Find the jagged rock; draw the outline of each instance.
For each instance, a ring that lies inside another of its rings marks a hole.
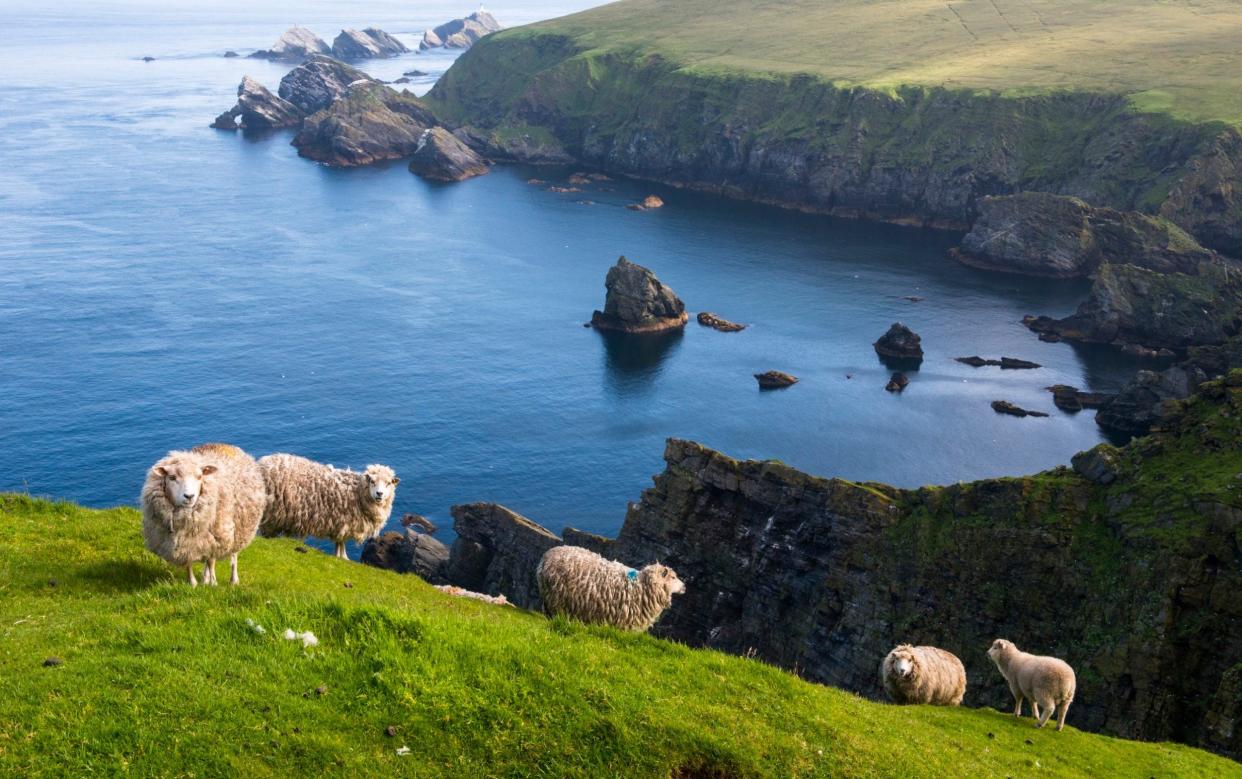
[[[1020,417],[1048,417],[1048,413],[1037,411],[1024,409],[1010,402],[1002,400],[995,400],[991,402],[992,409],[997,413]]]
[[[1042,367],[1040,364],[1015,358],[1003,357],[999,359],[987,359],[977,356],[955,358],[955,361],[961,363],[974,367],[991,366],[997,366],[1003,369],[1037,369]]]
[[[1102,444],[1092,449],[1079,453],[1073,456],[1071,461],[1073,470],[1084,478],[1100,485],[1108,485],[1114,482],[1119,474],[1119,457],[1115,447],[1106,444]]]
[[[530,520],[494,503],[476,503],[451,507],[457,539],[454,543],[446,572],[449,582],[473,591],[494,595],[504,594],[513,602],[526,608],[538,608],[539,600],[535,571],[542,556],[548,549],[561,543],[558,537]]]
[[[1114,396],[1102,403],[1096,416],[1097,425],[1107,430],[1127,435],[1144,435],[1163,422],[1172,409],[1167,403],[1189,397],[1202,382],[1208,378],[1198,367],[1177,365],[1160,372],[1142,370]]]
[[[307,118],[293,142],[300,155],[330,165],[348,167],[371,164],[378,161],[408,157],[414,154],[424,131],[435,123],[435,119],[421,102],[407,92],[399,93],[377,82],[369,81],[351,86],[347,95]]]
[[[340,60],[352,61],[375,58],[390,58],[409,51],[407,47],[393,36],[377,28],[367,28],[363,30],[343,29],[334,41],[331,48],[332,55]]]
[[[331,57],[317,54],[308,57],[306,61],[292,70],[282,78],[278,91],[279,96],[297,106],[306,116],[325,108],[349,94],[351,84],[370,79],[366,73]]]
[[[1095,393],[1083,392],[1072,386],[1058,384],[1046,388],[1053,393],[1054,403],[1059,409],[1070,412],[1076,412],[1084,409],[1099,408],[1106,400],[1113,396],[1103,393]]]
[[[404,528],[419,527],[426,533],[433,534],[438,530],[437,526],[424,516],[407,512],[402,518],[401,523]]]
[[[798,378],[790,374],[775,370],[771,370],[764,373],[754,374],[760,389],[778,389],[788,387],[798,382]]]
[[[463,180],[488,173],[490,168],[486,161],[451,133],[439,126],[424,131],[409,167],[410,171],[424,178],[432,180],[450,182]]]
[[[431,536],[407,530],[404,534],[393,531],[386,532],[377,538],[371,539],[364,544],[361,555],[361,561],[366,564],[400,573],[413,573],[434,584],[442,584],[447,582],[443,575],[450,555],[450,548]]]
[[[1125,263],[1160,272],[1196,273],[1200,262],[1212,259],[1214,254],[1169,220],[1134,212],[1094,207],[1077,198],[1038,192],[1024,192],[1019,194],[980,198],[977,204],[979,216],[954,256],[965,264],[1021,274],[1060,277],[1083,277],[1091,274],[1103,263]]]
[[[629,261],[623,255],[608,272],[605,284],[607,292],[604,310],[594,312],[591,323],[596,329],[635,333],[651,333],[683,327],[688,319],[683,302],[648,269]]]
[[[304,27],[296,25],[285,32],[270,50],[257,51],[248,56],[256,58],[285,61],[300,61],[312,54],[330,54],[331,50],[328,44]]]
[[[250,77],[245,75],[238,89],[238,104],[233,110],[240,119],[240,126],[245,129],[253,130],[274,129],[293,126],[301,122],[302,114],[296,106],[272,93],[262,85]]]
[[[909,380],[904,373],[898,372],[894,372],[885,388],[889,392],[901,392],[908,386]]]
[[[1047,317],[1028,317],[1023,320],[1032,330],[1041,333],[1053,333],[1066,340],[1124,345],[1135,344],[1157,350],[1164,348],[1180,350],[1189,346],[1221,343],[1237,332],[1242,320],[1242,270],[1230,261],[1203,262],[1196,275],[1176,273],[1162,274],[1128,265],[1107,264],[1100,267],[1088,298],[1071,316],[1058,320]]]
[[[702,325],[724,332],[737,332],[746,329],[747,325],[732,322],[722,318],[710,312],[700,312],[697,316],[697,321]]]
[[[211,123],[211,127],[217,129],[234,131],[240,129],[237,122],[238,114],[236,107],[222,113]]]
[[[921,338],[902,323],[894,323],[884,335],[873,344],[875,350],[880,357],[892,360],[911,361],[922,361],[924,355],[921,345]]]
[[[424,33],[424,37],[419,47],[420,51],[439,47],[467,49],[487,34],[503,29],[497,20],[488,12],[481,9],[464,18],[450,21]]]

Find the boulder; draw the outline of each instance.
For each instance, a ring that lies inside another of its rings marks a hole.
[[[449,547],[431,536],[408,530],[404,533],[393,531],[386,532],[377,538],[368,540],[362,548],[361,561],[366,564],[400,573],[413,573],[434,584],[442,584],[447,582],[443,575],[451,553]]]
[[[447,22],[431,30],[426,31],[419,47],[420,51],[439,47],[462,49],[467,49],[487,34],[503,29],[497,20],[487,11],[480,10],[466,17]]]
[[[788,387],[798,382],[798,378],[790,374],[775,370],[771,370],[764,373],[754,374],[760,389],[766,390],[773,389],[778,389]]]
[[[262,85],[250,77],[245,75],[238,89],[238,104],[232,111],[240,118],[240,126],[245,129],[254,130],[274,129],[294,126],[302,120],[302,114],[296,106],[272,93]]]
[[[909,385],[909,379],[905,374],[900,372],[894,372],[885,388],[889,392],[901,392]]]
[[[312,54],[331,54],[331,49],[326,42],[319,38],[311,31],[303,27],[295,25],[285,32],[269,50],[255,51],[249,57],[282,61],[300,61]]]
[[[623,255],[608,272],[605,283],[607,291],[604,310],[594,312],[591,323],[596,329],[633,333],[649,333],[681,328],[689,320],[683,302],[648,269],[629,261]]]
[[[873,344],[875,350],[880,357],[891,360],[910,361],[922,361],[923,355],[920,336],[901,323],[893,323],[887,332]]]
[[[697,320],[700,325],[706,326],[724,332],[737,332],[746,329],[747,325],[732,322],[717,316],[710,312],[700,312],[697,316]]]
[[[378,161],[408,157],[415,154],[424,131],[435,123],[434,118],[421,102],[407,92],[399,93],[377,82],[370,81],[350,86],[347,95],[307,118],[293,142],[300,155],[332,166],[349,167],[371,164]]]
[[[1048,413],[1024,409],[1010,402],[1002,400],[996,400],[991,402],[991,406],[995,412],[1018,417],[1049,417]]]
[[[377,28],[367,28],[363,30],[343,29],[334,41],[331,48],[332,55],[340,60],[353,61],[375,58],[390,58],[410,51],[407,47],[393,36]]]
[[[424,130],[409,166],[410,171],[424,178],[443,182],[460,181],[488,173],[490,169],[489,163],[451,133],[440,126]]]
[[[370,79],[366,73],[331,57],[317,54],[308,57],[306,61],[292,70],[282,78],[278,91],[279,96],[297,106],[304,114],[309,115],[325,108],[335,101],[349,95],[350,85]]]
[[[978,218],[953,255],[967,265],[1021,274],[1067,278],[1088,276],[1104,263],[1125,263],[1164,273],[1173,272],[1196,273],[1199,263],[1212,258],[1215,254],[1199,245],[1189,234],[1166,219],[1136,212],[1094,207],[1077,198],[1038,192],[980,198],[978,205]]]

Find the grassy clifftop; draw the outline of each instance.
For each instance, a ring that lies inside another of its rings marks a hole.
[[[143,550],[133,509],[98,511],[7,494],[0,500],[0,775],[306,775],[739,777],[746,776],[1242,776],[1239,765],[1187,747],[1129,742],[1077,732],[1041,731],[994,711],[886,706],[814,684],[756,662],[445,596],[417,580],[298,550],[295,542],[260,539],[242,555],[242,586],[192,590]],[[315,632],[321,643],[310,650],[278,636],[287,627]],[[262,636],[246,625],[249,618],[268,629]]]
[[[1023,93],[1058,90],[1084,90],[1128,95],[1137,106],[1192,120],[1221,120],[1242,125],[1242,6],[1230,0],[954,0],[794,0],[780,3],[749,0],[627,0],[535,26],[534,30],[569,34],[585,48],[600,49],[637,46],[695,68],[813,74],[846,84],[886,88],[902,84]]]

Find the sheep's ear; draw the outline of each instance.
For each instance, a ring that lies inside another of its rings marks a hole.
[[[203,477],[204,476],[217,472],[217,467],[213,465],[205,465],[202,470]]]
[[[165,477],[169,474],[166,466],[160,466],[155,466],[153,470],[157,475],[161,477]]]
[[[398,477],[393,477],[391,484],[395,487],[400,482],[400,478]]]

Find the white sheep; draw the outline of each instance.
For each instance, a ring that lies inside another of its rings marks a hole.
[[[621,629],[642,632],[650,628],[670,604],[673,596],[685,592],[685,586],[672,569],[657,563],[635,570],[580,547],[558,546],[550,549],[543,555],[536,572],[543,607],[549,615],[562,614],[585,622],[608,624]]]
[[[266,498],[263,477],[255,460],[239,448],[228,444],[205,444],[188,451],[172,451],[150,468],[140,497],[143,519],[143,535],[147,549],[170,563],[186,569],[190,586],[197,586],[193,564],[203,562],[203,580],[205,584],[216,585],[215,561],[227,556],[230,560],[230,584],[238,584],[238,555],[254,538],[265,506]]]
[[[1074,671],[1066,662],[1054,657],[1033,655],[1020,651],[1011,641],[997,638],[988,650],[988,655],[1006,680],[1015,699],[1014,717],[1020,717],[1023,699],[1030,700],[1037,727],[1042,728],[1055,709],[1059,709],[1057,731],[1063,729],[1068,708],[1074,697],[1076,689],[1076,679]]]
[[[314,536],[332,540],[335,544],[335,557],[348,559],[344,543],[351,539],[360,541],[377,536],[390,517],[398,479],[391,468],[383,465],[370,465],[362,473],[336,468],[291,454],[271,454],[260,459],[259,464],[267,489],[268,498],[259,532],[265,536],[290,535],[298,537]]]
[[[964,695],[967,683],[965,669],[959,658],[947,651],[936,647],[903,644],[894,648],[881,663],[880,672],[882,683],[890,699],[899,704],[910,704],[959,705]]]

